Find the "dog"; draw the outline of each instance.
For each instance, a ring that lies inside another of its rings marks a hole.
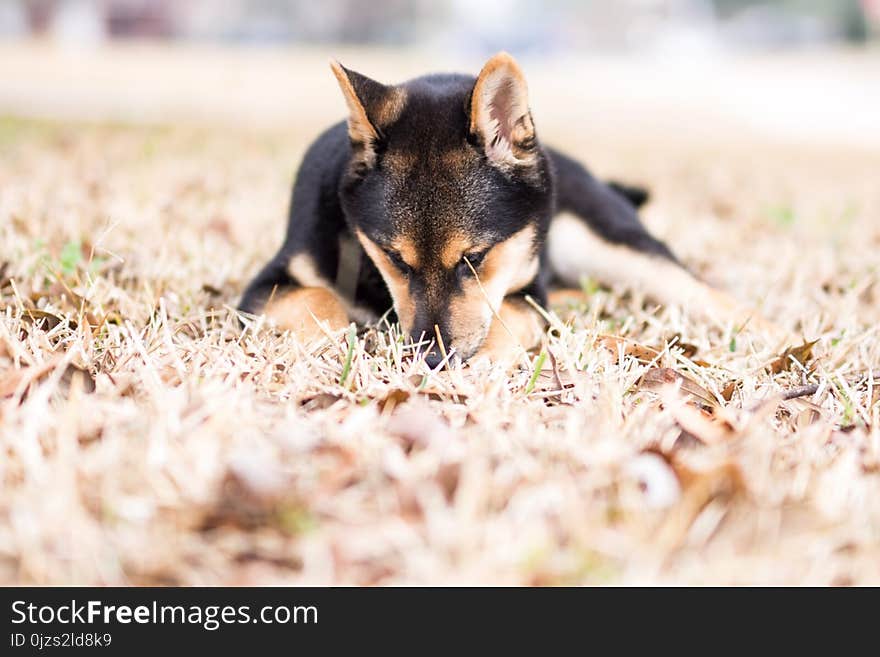
[[[295,180],[285,243],[245,290],[240,307],[245,313],[266,315],[280,328],[293,330],[306,342],[355,321],[368,323],[389,311],[411,341],[425,345],[421,352],[430,368],[439,366],[445,358],[501,357],[518,346],[529,348],[538,344],[546,326],[533,305],[545,306],[552,286],[577,286],[585,276],[638,289],[662,303],[680,304],[717,320],[746,323],[758,316],[689,273],[666,244],[649,234],[637,211],[649,196],[643,189],[599,181],[581,164],[556,149],[540,144],[529,105],[526,79],[515,59],[503,51],[489,59],[477,77],[434,73],[397,85],[381,84],[334,61],[330,63],[348,108],[348,119],[329,128],[308,149]]]

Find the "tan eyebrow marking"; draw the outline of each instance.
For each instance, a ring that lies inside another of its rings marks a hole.
[[[459,233],[455,233],[448,238],[441,248],[440,255],[440,259],[442,264],[445,268],[450,269],[456,265],[461,258],[472,246],[471,241],[463,234]]]
[[[418,268],[420,264],[420,260],[418,250],[414,242],[409,238],[405,236],[400,236],[391,242],[392,248],[397,252],[407,265],[413,268]]]

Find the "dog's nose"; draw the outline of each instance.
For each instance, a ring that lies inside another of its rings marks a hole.
[[[437,367],[441,364],[443,360],[443,356],[437,351],[430,351],[425,356],[425,362],[429,367],[433,369]]]

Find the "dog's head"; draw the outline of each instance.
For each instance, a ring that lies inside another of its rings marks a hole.
[[[477,78],[454,75],[429,76],[396,86],[386,86],[333,62],[332,67],[348,104],[351,159],[341,187],[341,200],[352,229],[389,287],[401,328],[415,340],[442,341],[444,349],[465,360],[478,350],[505,295],[526,287],[538,274],[540,250],[552,210],[552,187],[547,160],[538,143],[528,103],[526,82],[518,65],[510,55],[502,52],[488,61]],[[439,362],[439,350],[428,353],[429,364]]]

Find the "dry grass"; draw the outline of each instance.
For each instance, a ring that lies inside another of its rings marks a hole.
[[[880,583],[880,221],[879,156],[863,151],[785,146],[744,137],[728,142],[585,132],[567,145],[601,172],[650,183],[656,192],[647,220],[699,272],[816,344],[811,357],[773,374],[767,367],[781,351],[750,330],[695,321],[678,308],[657,308],[633,291],[595,288],[586,302],[558,311],[542,353],[524,356],[513,372],[471,367],[430,374],[389,331],[369,329],[351,343],[351,367],[344,376],[349,334],[336,335],[312,351],[252,320],[242,332],[232,310],[245,282],[280,241],[291,174],[310,134],[275,131],[56,124],[4,119],[0,129],[0,583],[166,584],[373,583],[389,584]],[[645,383],[660,366],[687,375],[685,400],[703,397],[698,406],[684,405],[675,389]],[[807,383],[819,384],[815,395],[782,402],[780,393]],[[548,126],[545,134],[561,137],[563,126]]]

